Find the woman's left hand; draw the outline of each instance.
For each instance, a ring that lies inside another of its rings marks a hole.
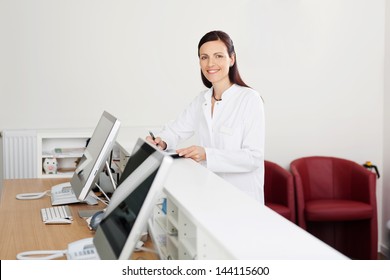
[[[200,146],[194,146],[194,145],[189,147],[176,150],[176,151],[179,155],[180,156],[187,158],[190,158],[198,162],[206,160],[206,153],[204,148]]]

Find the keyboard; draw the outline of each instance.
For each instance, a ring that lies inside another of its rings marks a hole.
[[[46,222],[51,220],[66,219],[73,220],[73,219],[69,206],[65,205],[61,206],[56,206],[52,207],[44,208],[41,209],[41,215],[43,222]]]

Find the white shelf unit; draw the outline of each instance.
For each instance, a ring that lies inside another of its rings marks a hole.
[[[47,131],[37,131],[37,178],[70,178],[74,172],[77,164],[76,162],[82,155],[88,139],[93,135],[91,130],[51,130]],[[45,174],[43,167],[43,162],[45,158],[49,158],[51,157],[55,157],[57,161],[57,174]]]
[[[178,259],[189,260],[197,258],[196,251],[196,226],[191,221],[177,206],[173,201],[168,198],[164,198],[166,202],[166,212],[163,211],[160,202],[155,206],[154,217],[153,235],[158,238],[154,239],[159,245],[161,258],[167,260]]]

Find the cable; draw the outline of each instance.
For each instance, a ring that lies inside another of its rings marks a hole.
[[[374,169],[378,179],[380,178],[380,176],[377,166],[372,164],[370,161],[368,161],[364,164],[363,165],[363,166],[371,170],[372,169]]]
[[[67,250],[41,250],[39,251],[28,251],[20,253],[17,254],[16,259],[21,260],[49,260],[59,258],[63,256],[67,253]],[[39,257],[32,257],[34,256],[41,256]]]
[[[48,190],[43,192],[37,193],[27,193],[17,194],[16,197],[17,199],[22,200],[30,200],[37,199],[41,198],[46,195],[51,196],[47,193],[51,192]]]

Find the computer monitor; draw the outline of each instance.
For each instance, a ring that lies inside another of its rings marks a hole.
[[[94,245],[99,255],[100,259],[129,259],[135,247],[146,227],[155,205],[162,191],[163,185],[172,164],[173,158],[165,154],[142,139],[138,139],[137,143],[122,175],[120,184],[114,193],[106,210],[104,217],[100,223],[93,240]]]
[[[120,121],[109,113],[104,111],[97,125],[81,159],[74,173],[70,183],[74,193],[80,201],[84,201],[98,179],[100,173],[103,169],[113,147],[120,127]]]

